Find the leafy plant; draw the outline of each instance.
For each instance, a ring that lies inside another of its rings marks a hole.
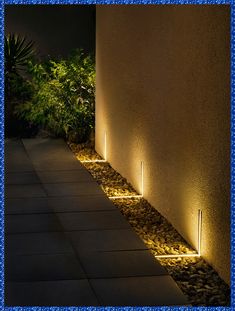
[[[4,48],[5,58],[5,74],[19,74],[20,70],[24,70],[26,68],[28,60],[34,55],[34,45],[33,41],[26,41],[26,38],[15,34],[10,34],[6,36],[5,37],[5,44]]]
[[[71,141],[79,142],[83,142],[87,140],[94,126],[95,98],[95,70],[94,61],[91,56],[85,56],[82,50],[77,50],[66,60],[49,60],[39,64],[35,64],[29,61],[29,71],[32,76],[31,84],[33,91],[32,99],[17,107],[16,111],[17,115],[23,119],[38,125],[58,136],[64,137]]]
[[[20,123],[15,116],[14,113],[15,108],[23,102],[29,99],[31,95],[31,87],[27,80],[23,75],[27,68],[27,64],[29,60],[33,57],[34,53],[33,42],[31,41],[27,41],[26,38],[15,34],[10,34],[5,37],[4,55],[5,57],[4,61],[5,69],[5,132],[7,136],[15,135],[25,129],[23,128],[29,126],[25,123]]]

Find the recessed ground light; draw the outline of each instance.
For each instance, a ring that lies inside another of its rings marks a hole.
[[[105,130],[104,135],[104,159],[100,159],[88,160],[80,160],[81,163],[103,163],[107,162],[107,135]]]
[[[188,257],[200,257],[201,255],[201,243],[202,225],[202,211],[200,210],[198,210],[198,251],[197,253],[185,254],[173,254],[159,255],[155,255],[155,258],[171,258]]]
[[[202,211],[198,209],[198,251],[197,253],[185,254],[186,253],[180,254],[173,254],[159,255],[155,255],[155,258],[163,259],[164,258],[169,258],[196,257],[200,257],[201,255],[201,243],[202,223]],[[143,198],[144,190],[144,164],[142,160],[141,163],[140,181],[141,189],[141,194],[133,195],[113,196],[107,197],[112,200],[119,199],[139,199]],[[104,159],[96,160],[88,160],[80,161],[83,163],[92,163],[107,162],[107,135],[105,131],[104,133]]]
[[[136,195],[132,195],[116,196],[110,196],[109,199],[123,199],[130,198],[128,199],[135,198],[143,198],[144,186],[144,165],[142,160],[141,162],[141,169],[140,178],[141,190],[141,194]]]

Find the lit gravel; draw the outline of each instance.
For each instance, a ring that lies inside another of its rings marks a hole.
[[[196,306],[230,306],[230,288],[206,262],[202,258],[190,257],[191,258],[158,259],[167,270],[187,297],[191,305]],[[139,199],[115,199],[113,202],[126,218],[153,254],[153,255],[174,254],[187,254],[196,253],[165,218],[143,198]],[[138,194],[129,183],[106,162],[107,163],[82,163],[97,181],[108,196],[134,195]],[[92,145],[84,144],[83,145],[69,144],[70,147],[80,161],[89,160],[97,160],[101,158],[95,151]]]

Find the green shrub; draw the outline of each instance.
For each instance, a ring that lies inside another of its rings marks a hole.
[[[81,50],[77,50],[66,60],[49,60],[39,64],[29,62],[29,72],[32,76],[31,85],[33,92],[32,98],[16,108],[16,114],[23,119],[38,125],[57,136],[62,137],[74,142],[83,142],[87,140],[94,126],[95,112],[95,68],[94,61],[91,56],[85,56]]]
[[[4,58],[5,80],[5,130],[6,136],[13,136],[21,134],[25,134],[27,131],[32,129],[32,126],[26,122],[19,122],[19,121],[14,114],[14,111],[17,106],[30,99],[32,94],[31,86],[28,82],[24,75],[27,69],[27,64],[29,60],[33,57],[35,53],[32,41],[29,41],[24,37],[14,34],[9,34],[5,36],[4,53]]]
[[[15,115],[14,111],[18,109],[27,101],[31,99],[32,95],[32,90],[31,85],[27,79],[24,79],[22,76],[11,73],[8,77],[8,82],[9,94],[5,96],[5,133],[6,137],[18,136],[23,137],[31,137],[37,134],[38,128],[33,123],[26,120],[21,120]]]

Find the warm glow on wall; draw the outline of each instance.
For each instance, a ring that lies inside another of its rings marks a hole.
[[[106,130],[104,133],[104,149],[103,153],[104,155],[103,159],[85,160],[79,162],[83,163],[98,163],[107,162],[107,139]]]
[[[157,258],[167,258],[188,257],[200,257],[201,255],[201,244],[202,224],[202,212],[199,208],[198,211],[198,215],[197,236],[197,253],[185,254],[176,254],[158,255],[154,256]],[[121,195],[109,196],[109,199],[113,200],[118,199],[132,199],[143,198],[144,196],[144,182],[145,184],[144,175],[144,163],[142,160],[140,163],[139,188],[141,189],[140,194]],[[104,159],[100,160],[88,160],[82,162],[107,162],[107,133],[108,132],[104,131],[103,145],[103,149]],[[190,226],[190,231],[192,227],[193,226]]]
[[[115,199],[130,198],[130,199],[133,198],[142,198],[144,194],[144,165],[142,160],[141,162],[140,179],[141,193],[137,195],[132,195],[116,196],[110,196],[109,199]]]
[[[107,159],[112,167],[125,178],[136,190],[135,194],[142,195],[160,214],[166,218],[192,248],[217,270],[226,281],[230,280],[229,264],[230,260],[230,189],[229,185],[230,169],[230,146],[229,142],[230,132],[230,99],[228,89],[230,84],[229,73],[229,20],[230,13],[228,9],[218,14],[209,7],[204,10],[195,10],[191,8],[182,8],[191,11],[188,26],[182,35],[182,18],[188,15],[163,8],[156,8],[145,13],[146,23],[139,23],[139,15],[124,9],[118,13],[110,6],[105,14],[100,8],[97,24],[96,67],[96,151],[104,157],[104,130],[107,131]],[[203,212],[203,233],[198,242],[198,209]],[[208,42],[217,48],[218,53],[213,53],[204,42]],[[142,160],[144,165],[143,184],[141,180],[140,164]],[[174,48],[169,51],[169,37],[174,40]],[[212,32],[210,25],[215,22],[217,32]],[[164,23],[164,18],[171,20],[176,27],[172,27],[172,23]],[[202,19],[201,28],[194,27]],[[118,192],[108,194],[113,196],[123,194]],[[150,54],[145,58],[147,45]],[[130,17],[136,26],[130,26]],[[146,32],[151,28],[151,33],[146,37]],[[112,18],[106,18],[109,10]],[[113,27],[107,27],[110,22]],[[128,195],[133,193],[122,193]]]
[[[201,255],[201,243],[202,225],[202,211],[200,210],[198,210],[198,244],[197,253],[187,254],[167,255],[155,255],[155,258],[169,258],[186,257],[200,257]]]
[[[207,184],[205,184],[204,179],[201,175],[201,171],[200,167],[198,163],[193,162],[190,168],[184,171],[184,177],[182,181],[180,187],[181,201],[182,211],[183,209],[182,218],[182,223],[184,223],[186,233],[188,242],[195,248],[197,248],[198,252],[204,255],[204,250],[205,246],[204,243],[202,245],[202,241],[201,234],[199,237],[198,232],[202,229],[199,227],[200,221],[197,222],[198,209],[199,210],[203,211],[203,221],[204,227],[203,231],[204,233],[203,238],[204,242],[207,240],[208,228],[210,227],[210,223],[208,223],[207,212],[210,207],[210,203],[207,199],[207,197],[204,190],[209,189]],[[198,217],[202,217],[201,213]],[[200,236],[200,242],[198,240]],[[208,252],[208,249],[205,251]],[[200,248],[198,247],[200,244]]]

